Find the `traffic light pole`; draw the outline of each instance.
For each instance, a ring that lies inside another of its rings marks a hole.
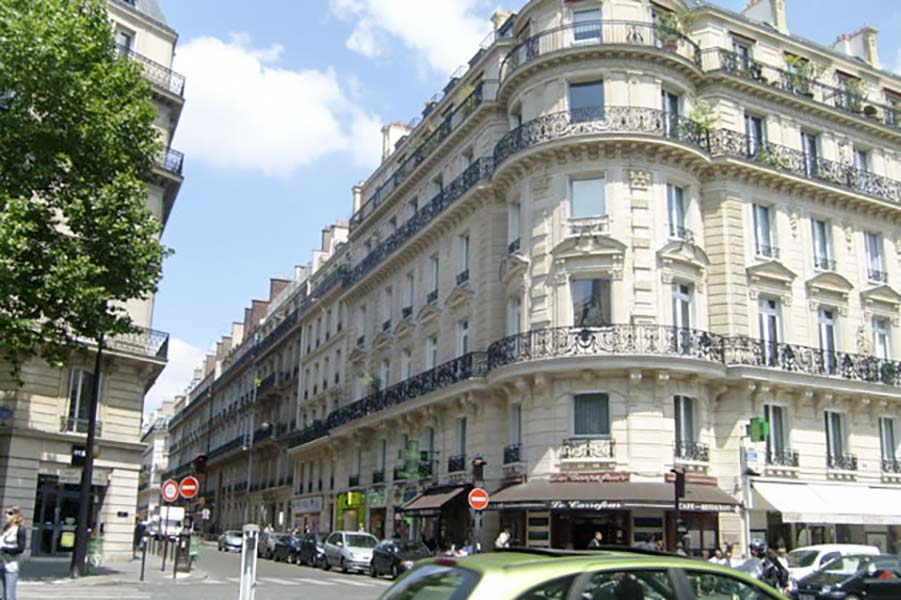
[[[685,496],[685,470],[681,467],[676,467],[670,470],[674,475],[674,514],[675,542],[673,546],[674,551],[678,547],[678,543],[681,541],[680,536],[681,513],[680,502],[680,498]]]

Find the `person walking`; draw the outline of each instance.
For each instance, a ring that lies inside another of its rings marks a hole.
[[[588,549],[600,549],[603,545],[603,534],[598,530],[596,530],[593,537],[590,541],[588,545]]]
[[[3,600],[16,600],[16,586],[19,572],[18,557],[25,551],[26,541],[26,533],[23,524],[24,520],[20,508],[16,506],[11,506],[6,511],[6,524],[0,537],[0,557],[2,557],[2,568]]]
[[[499,549],[510,548],[510,540],[511,536],[509,528],[504,528],[499,534],[495,541],[495,548]]]

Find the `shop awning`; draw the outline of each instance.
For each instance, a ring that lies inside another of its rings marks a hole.
[[[442,507],[459,496],[466,491],[469,486],[461,486],[449,487],[445,486],[430,489],[411,500],[400,509],[407,516],[435,516],[439,515]]]
[[[763,482],[753,481],[754,496],[752,510],[780,511],[784,522],[843,524],[858,524],[891,525],[901,524],[901,489],[896,489],[863,485]]]
[[[492,494],[489,501],[488,509],[500,510],[511,509],[602,511],[600,510],[667,509],[674,505],[674,485],[661,482],[620,482],[598,483],[576,482],[553,482],[545,480],[536,480],[506,488]],[[680,500],[680,508],[687,512],[730,512],[737,509],[739,502],[714,485],[686,484],[686,496]]]

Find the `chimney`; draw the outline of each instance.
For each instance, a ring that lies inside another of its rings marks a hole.
[[[750,0],[748,4],[741,14],[750,19],[770,25],[783,34],[789,34],[786,18],[785,0]]]
[[[240,322],[232,322],[232,328],[231,337],[233,341],[232,348],[240,345],[243,340],[244,332],[244,324]]]
[[[848,56],[858,58],[863,60],[875,68],[881,68],[878,53],[877,42],[878,30],[870,25],[864,25],[862,28],[852,33],[839,35],[833,45],[833,49]]]
[[[353,213],[356,214],[360,209],[362,205],[362,195],[363,187],[358,184],[352,188],[353,192]]]
[[[382,158],[383,162],[393,153],[398,142],[412,131],[411,126],[397,122],[392,122],[382,128],[383,141]]]
[[[321,244],[321,250],[326,253],[330,252],[333,236],[333,227],[327,227],[322,229]]]
[[[269,302],[276,298],[290,283],[290,281],[285,279],[279,278],[270,278],[270,283]]]
[[[514,13],[508,11],[496,10],[492,15],[490,20],[492,21],[494,31],[497,32],[506,22]]]
[[[305,266],[299,265],[294,266],[294,276],[296,282],[300,282],[304,280],[307,276],[307,270]]]

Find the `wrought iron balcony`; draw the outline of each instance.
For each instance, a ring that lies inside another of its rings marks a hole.
[[[674,443],[674,458],[684,460],[699,462],[709,462],[709,445],[707,444],[692,441],[678,440]]]
[[[827,271],[836,271],[836,261],[831,258],[820,256],[814,256],[814,268]]]
[[[887,458],[883,457],[881,460],[881,469],[883,473],[901,474],[901,461],[896,458],[892,457]]]
[[[508,244],[507,251],[508,255],[512,255],[518,253],[520,250],[520,245],[521,241],[520,238],[516,238]]]
[[[60,416],[60,432],[69,433],[87,434],[88,430],[89,420],[86,418],[72,418],[64,416]],[[102,435],[102,422],[98,420],[95,423],[95,435],[98,437]]]
[[[466,455],[458,455],[450,456],[448,460],[448,472],[450,473],[461,472],[466,470]]]
[[[564,439],[559,451],[560,460],[584,460],[615,459],[615,440],[612,438],[587,438],[577,437],[577,438]]]
[[[413,307],[411,306],[406,306],[402,308],[402,318],[403,320],[407,320],[411,318],[413,313]]]
[[[438,290],[437,289],[430,291],[427,295],[427,303],[431,305],[433,305],[437,303],[438,295]]]
[[[394,467],[393,472],[393,482],[402,481],[411,478],[412,474],[408,471],[406,465],[399,465]]]
[[[432,460],[421,460],[418,465],[418,473],[421,479],[426,479],[431,478],[433,474],[434,467],[433,466],[434,464]]]
[[[385,479],[385,473],[383,469],[381,470],[374,470],[372,473],[372,483],[377,484],[384,483]]]
[[[516,463],[520,462],[520,455],[521,445],[518,443],[505,446],[503,450],[503,463],[504,465]]]
[[[769,258],[776,260],[780,259],[780,249],[776,246],[765,244],[756,244],[756,255],[760,257],[764,257]]]
[[[362,349],[365,345],[365,335],[362,335],[357,338],[356,343],[357,348]]]
[[[385,333],[389,332],[391,329],[392,323],[390,319],[383,321],[382,326],[382,332]]]
[[[868,269],[868,280],[872,282],[887,283],[888,281],[888,273],[885,271],[872,269]]]
[[[469,282],[470,277],[470,273],[468,268],[457,274],[456,279],[456,283],[458,287],[462,286]]]
[[[182,175],[182,171],[184,159],[184,154],[171,148],[166,148],[161,151],[158,163],[160,167],[166,171],[173,173],[177,175]]]
[[[766,464],[771,466],[788,467],[798,468],[799,464],[799,455],[798,451],[783,449],[779,450],[771,449],[766,452]]]
[[[654,23],[644,22],[603,20],[577,23],[546,30],[530,37],[518,44],[506,55],[501,64],[501,80],[505,80],[520,67],[545,56],[570,50],[583,52],[594,47],[630,48],[643,47],[653,48],[667,53],[676,55],[699,66],[701,62],[701,49],[685,35],[672,29]]]
[[[801,74],[743,57],[726,48],[705,49],[701,55],[704,71],[721,71],[748,81],[752,81],[768,88],[808,99],[813,102],[873,120],[890,127],[899,127],[899,108],[872,101],[860,93],[828,85],[809,79]]]
[[[120,55],[128,58],[138,63],[141,67],[145,78],[152,83],[169,92],[178,96],[183,96],[185,81],[184,76],[140,54],[125,46],[117,45],[117,51]]]
[[[357,475],[353,475],[349,476],[348,481],[348,487],[359,487],[360,483],[360,477],[357,473]],[[321,485],[321,480],[320,482],[320,487]]]
[[[670,228],[670,238],[683,241],[692,244],[694,243],[694,234],[692,230],[686,227],[677,225]]]
[[[827,457],[827,468],[846,471],[858,471],[858,461],[856,455],[849,454],[835,455],[829,454]]]
[[[258,398],[262,396],[271,389],[275,386],[277,377],[276,373],[271,373],[261,380],[260,381],[257,387],[256,393]]]
[[[117,334],[104,340],[104,347],[108,349],[158,359],[167,360],[168,353],[169,334],[161,331],[143,328],[137,328],[133,333]],[[84,339],[84,343],[95,343]]]

